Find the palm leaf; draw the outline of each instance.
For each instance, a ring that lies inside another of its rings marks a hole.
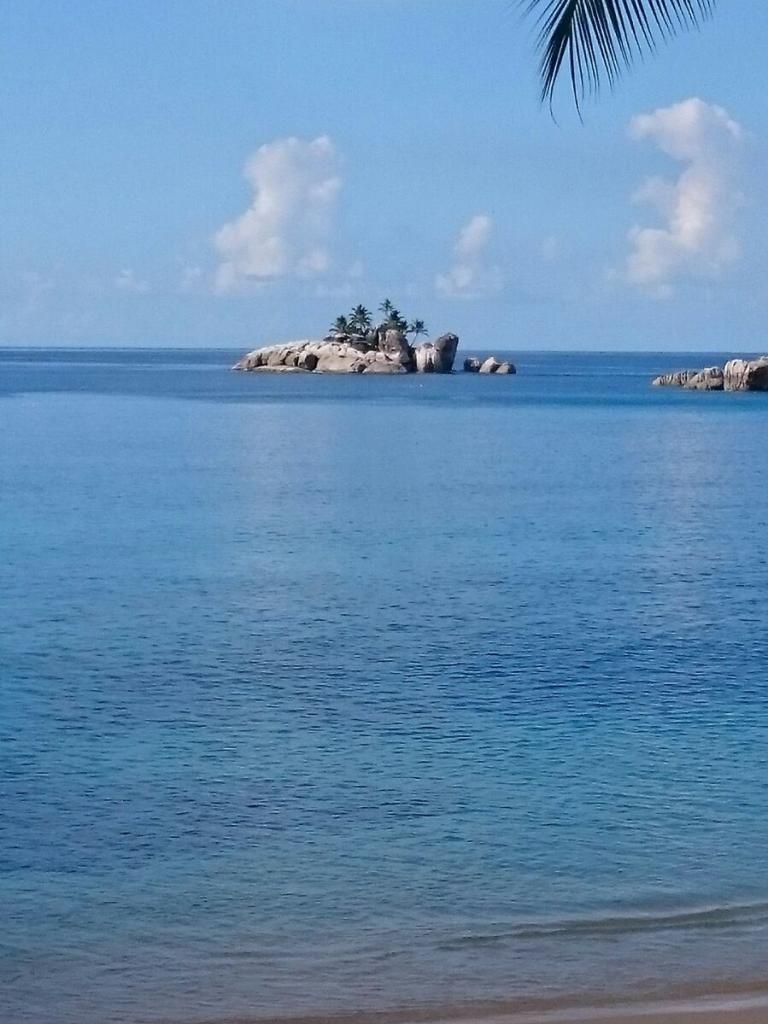
[[[538,45],[541,51],[542,101],[552,104],[556,84],[565,62],[577,108],[585,97],[597,92],[604,78],[612,88],[622,72],[638,57],[655,51],[660,41],[665,41],[685,29],[695,27],[712,15],[716,0],[524,0],[527,13],[537,16],[539,28]]]

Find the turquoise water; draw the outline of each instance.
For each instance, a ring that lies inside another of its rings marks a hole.
[[[517,377],[350,378],[226,373],[237,352],[0,351],[2,603],[0,717],[0,979],[3,1024],[40,1024],[255,1019],[302,1013],[544,997],[568,1000],[762,979],[768,948],[768,791],[766,705],[768,506],[768,396],[690,394],[649,388],[654,372],[717,361],[709,356],[522,354]]]

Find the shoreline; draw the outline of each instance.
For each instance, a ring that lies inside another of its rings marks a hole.
[[[421,1006],[353,1011],[305,1013],[293,1015],[231,1017],[199,1021],[195,1024],[766,1024],[768,1020],[768,985],[727,984],[716,989],[684,988],[664,994],[650,994],[644,998],[599,998],[579,1000],[528,1000],[443,1006]]]

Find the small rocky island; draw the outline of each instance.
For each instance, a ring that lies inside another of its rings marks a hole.
[[[698,369],[676,371],[656,377],[651,383],[655,386],[677,387],[689,390],[712,391],[768,391],[768,355],[753,360],[735,359],[728,361],[723,367],[715,366]]]
[[[422,320],[407,321],[388,299],[379,306],[383,319],[374,325],[371,313],[362,305],[356,306],[349,315],[337,317],[329,333],[321,339],[306,339],[265,346],[250,351],[232,369],[246,371],[393,374],[416,373],[436,373],[447,374],[452,372],[459,340],[454,333],[443,333],[435,340],[411,345],[409,335],[415,340],[428,332]],[[464,371],[488,374],[515,374],[514,364],[489,357],[484,360],[472,358],[464,361]]]

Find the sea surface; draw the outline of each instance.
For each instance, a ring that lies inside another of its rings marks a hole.
[[[177,1024],[378,1009],[594,1000],[761,982],[768,971],[768,395],[693,394],[649,387],[655,372],[719,361],[727,355],[513,353],[519,376],[329,377],[230,373],[236,351],[0,350],[0,1018],[3,1024]]]

